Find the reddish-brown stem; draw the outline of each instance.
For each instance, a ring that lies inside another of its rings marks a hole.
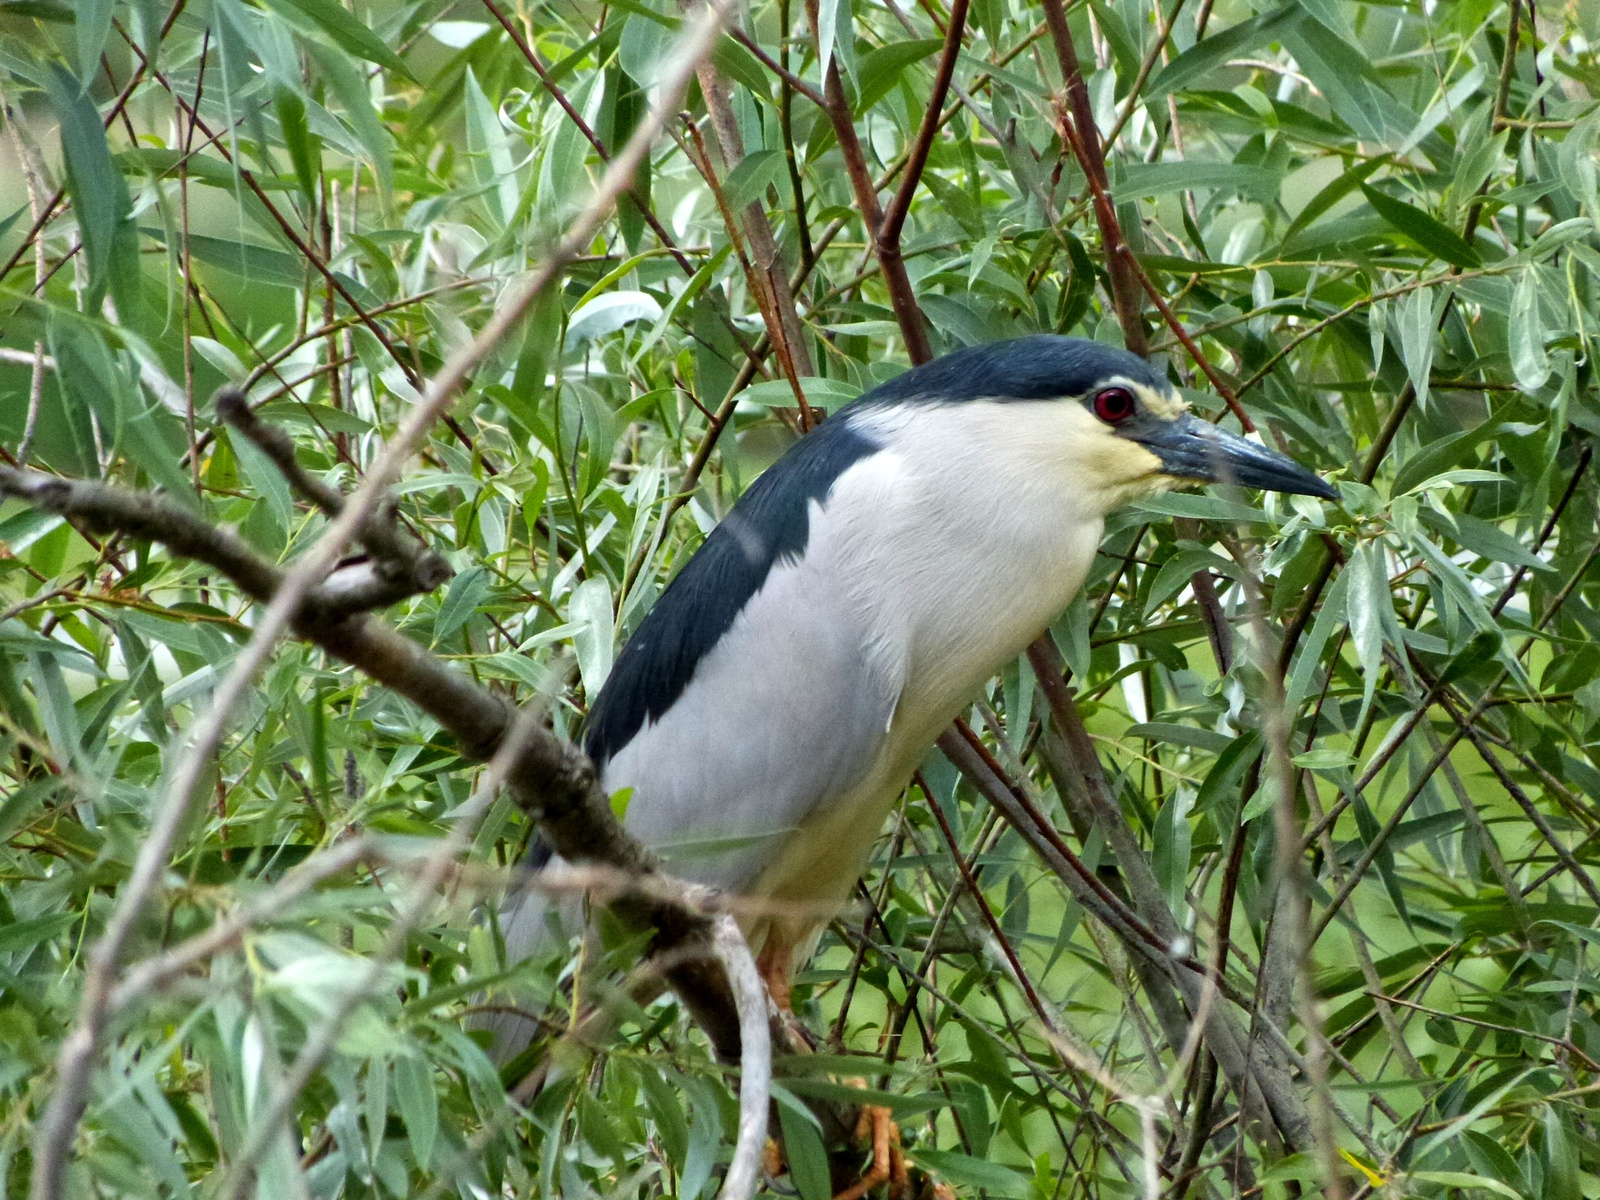
[[[890,253],[885,255],[880,235],[885,218],[867,160],[854,126],[854,117],[844,92],[836,60],[831,62],[825,81],[825,108],[834,130],[869,241],[878,248],[879,265],[894,313],[910,358],[917,364],[932,357],[922,313],[904,265],[897,238],[891,244]],[[818,8],[816,0],[807,0],[807,12],[814,36],[818,25]],[[929,119],[940,120],[939,103],[930,105]]]
[[[1536,554],[1543,547],[1572,498],[1592,459],[1594,446],[1590,442],[1583,447],[1570,481],[1537,538],[1533,549]],[[1498,616],[1515,594],[1528,568],[1524,565],[1519,565],[1490,610],[1491,615]]]
[[[1093,190],[1095,216],[1101,232],[1112,299],[1123,332],[1126,348],[1142,357],[1148,354],[1148,343],[1140,316],[1136,281],[1128,269],[1132,254],[1127,250],[1110,196],[1103,151],[1093,113],[1093,107],[1068,25],[1062,0],[1041,0],[1062,75],[1069,112],[1062,112],[1060,126]]]
[[[1052,1032],[1056,1032],[1055,1026],[1022,965],[1009,939],[1001,928],[987,899],[980,888],[971,866],[965,856],[943,811],[919,770],[915,778],[927,801],[928,808],[933,812],[943,837],[960,872],[964,886],[973,898],[997,943],[1006,957],[1018,984],[1041,1023]]]
[[[945,41],[927,110],[909,154],[899,187],[877,231],[876,242],[880,266],[901,262],[900,239],[913,197],[927,163],[933,140],[939,126],[942,107],[950,88],[965,26],[968,0],[955,0],[951,7]],[[908,352],[914,363],[926,362],[932,355],[922,322],[919,318],[914,324],[914,333],[901,323],[906,336]]]
[[[1170,947],[1071,850],[1054,826],[1013,781],[972,729],[960,719],[938,741],[942,751],[965,770],[964,759],[973,759],[1006,793],[1011,803],[1017,806],[1021,815],[1090,891],[1116,923],[1128,930],[1134,938],[1155,952],[1157,962],[1170,962]]]
[[[761,203],[752,200],[742,212],[742,224],[752,266],[754,288],[768,326],[769,338],[796,396],[802,432],[814,423],[798,378],[815,373],[787,273],[783,265],[769,219]],[[742,133],[714,64],[708,59],[701,63],[697,77],[725,167],[731,172],[745,157]]]
[[[784,67],[741,28],[733,26],[728,33],[738,41],[770,71],[795,91],[803,95],[819,108],[827,109],[826,98],[810,84]]]
[[[685,124],[694,148],[688,155],[701,174],[711,192],[746,280],[747,290],[755,298],[768,332],[768,343],[777,354],[780,367],[796,399],[802,430],[809,429],[814,423],[793,356],[789,352],[785,326],[765,276],[752,261],[747,242],[748,226],[741,232],[740,223],[729,205],[698,125],[687,119]]]
[[[30,249],[34,240],[53,216],[56,207],[65,196],[65,189],[58,189],[42,208],[13,255],[0,270],[0,280],[4,279]],[[103,123],[107,128],[122,115],[134,91],[143,80],[146,66],[141,56],[140,66],[132,74],[103,118]],[[165,37],[186,6],[187,0],[177,0],[163,23],[157,38],[158,42]]]
[[[249,170],[234,160],[223,139],[214,134],[189,103],[160,72],[156,71],[153,76],[169,92],[191,121],[216,147],[225,160],[233,164],[240,179],[254,194],[303,258],[339,296],[357,318],[371,333],[414,386],[420,382],[416,371],[373,317],[357,302],[337,276],[298,232]],[[453,416],[444,413],[440,420],[464,447],[475,453],[488,474],[497,475],[499,470],[495,463],[474,445],[472,438]],[[126,44],[145,62],[143,53],[133,39],[125,37]]]

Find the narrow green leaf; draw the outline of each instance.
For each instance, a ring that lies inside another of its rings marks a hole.
[[[275,97],[274,103],[285,145],[288,150],[303,194],[309,202],[314,203],[317,197],[318,149],[307,125],[304,100],[295,92],[282,88]]]
[[[587,694],[596,697],[612,666],[615,641],[615,630],[610,586],[603,577],[591,577],[580,584],[574,591],[569,603],[569,618],[576,630],[573,636],[574,650]]]
[[[488,574],[482,567],[472,566],[463,571],[452,580],[435,618],[432,641],[435,646],[442,644],[474,615],[489,593],[490,585]]]
[[[698,1200],[709,1181],[722,1135],[721,1113],[710,1082],[702,1078],[685,1075],[681,1084],[692,1099],[692,1110],[688,1128],[689,1146],[679,1181],[680,1200]]]
[[[1207,812],[1226,797],[1231,797],[1232,807],[1238,807],[1238,797],[1234,793],[1249,766],[1260,755],[1261,743],[1259,734],[1251,731],[1235,739],[1227,748],[1220,752],[1196,795],[1194,810],[1201,813]]]
[[[66,24],[72,24],[76,18],[73,9],[54,0],[5,0],[4,11],[7,15],[13,15]]]
[[[1560,1105],[1553,1103],[1545,1106],[1543,1118],[1545,1176],[1543,1194],[1546,1200],[1582,1200],[1583,1194],[1581,1172],[1577,1148],[1563,1115]]]
[[[820,73],[825,77],[832,63],[836,47],[840,40],[841,25],[840,10],[843,9],[843,24],[847,37],[852,15],[850,0],[819,0],[817,19],[817,52]]]
[[[750,51],[730,36],[722,36],[713,51],[713,61],[721,73],[730,79],[736,81],[756,95],[770,98],[772,79],[766,69]],[[620,145],[620,139],[625,138],[630,130],[623,130],[613,143]]]
[[[1361,190],[1373,208],[1385,222],[1430,254],[1455,266],[1466,268],[1482,266],[1480,256],[1461,236],[1421,208],[1390,196],[1367,183],[1361,183]]]
[[[1553,567],[1533,553],[1513,536],[1494,524],[1464,512],[1446,514],[1427,506],[1419,508],[1419,518],[1436,531],[1454,539],[1463,547],[1491,561],[1520,565],[1538,570],[1551,571]]]
[[[1514,1200],[1521,1200],[1521,1193],[1496,1179],[1464,1172],[1446,1171],[1412,1171],[1405,1178],[1454,1189],[1491,1191]]]
[[[53,776],[27,782],[0,801],[0,840],[8,840],[31,823],[59,786],[59,782]],[[0,701],[4,702],[6,712],[25,729],[36,734],[38,729],[35,710],[24,699],[8,660],[0,670]]]
[[[827,1156],[815,1118],[788,1090],[794,1081],[787,1081],[782,1085],[774,1085],[771,1090],[777,1103],[778,1117],[791,1177],[803,1200],[827,1200],[833,1193]]]
[[[1207,548],[1194,543],[1180,543],[1178,552],[1163,563],[1145,599],[1145,612],[1147,617],[1188,584],[1196,571],[1211,570],[1232,576],[1234,568],[1232,564]]]
[[[1382,671],[1385,625],[1381,608],[1392,604],[1381,546],[1366,541],[1357,547],[1346,568],[1351,578],[1348,602],[1348,618],[1351,635],[1362,670],[1363,691],[1362,712],[1363,719],[1374,697],[1377,680]]]
[[[25,213],[29,211],[29,205],[25,203],[14,210],[11,215],[0,221],[0,239],[4,238]]]
[[[1324,650],[1338,624],[1347,620],[1348,597],[1350,582],[1346,574],[1341,572],[1325,595],[1310,634],[1298,649],[1287,682],[1286,712],[1296,713],[1309,694]]]
[[[1302,71],[1323,94],[1333,113],[1366,142],[1384,146],[1399,145],[1416,126],[1419,118],[1386,89],[1383,77],[1364,54],[1361,40],[1345,38],[1308,12],[1302,19],[1279,26],[1278,37]]]
[[[1494,438],[1502,429],[1500,422],[1491,420],[1483,423],[1475,429],[1435,440],[1406,460],[1396,475],[1392,491],[1395,496],[1404,495],[1419,488],[1428,481],[1464,462],[1483,443]]]
[[[672,46],[676,24],[650,8],[640,4],[632,9],[623,27],[618,47],[618,59],[625,73],[647,89],[654,83],[662,62]]]
[[[333,0],[266,0],[271,6],[285,13],[298,13],[308,17],[340,47],[361,58],[394,71],[410,81],[415,78],[403,60],[366,24]]]
[[[1600,112],[1592,112],[1573,128],[1561,142],[1556,155],[1559,172],[1563,183],[1574,199],[1583,206],[1595,228],[1600,230],[1600,191],[1597,187],[1597,173],[1595,161],[1596,142],[1600,135]],[[1503,130],[1502,137],[1510,132]]]
[[[1149,81],[1143,94],[1146,103],[1185,89],[1191,84],[1204,78],[1227,61],[1271,40],[1281,27],[1298,19],[1302,10],[1298,4],[1287,4],[1207,36],[1174,58]]]
[[[638,1064],[640,1084],[645,1094],[647,1106],[655,1123],[658,1135],[670,1161],[680,1170],[688,1151],[688,1132],[683,1105],[661,1074],[662,1069],[646,1059]]]
[[[989,1160],[952,1151],[920,1149],[907,1151],[907,1157],[942,1179],[963,1188],[983,1189],[994,1196],[1030,1200],[1034,1193],[1032,1179],[1011,1168]]]
[[[78,76],[84,91],[88,90],[101,65],[101,59],[110,33],[115,0],[77,0],[75,9],[78,62]]]
[[[1191,725],[1185,725],[1172,722],[1150,722],[1131,725],[1125,732],[1127,736],[1157,740],[1167,744],[1193,747],[1214,754],[1221,753],[1236,745],[1237,740],[1224,733]]]
[[[188,239],[190,254],[198,261],[221,268],[247,279],[297,289],[306,285],[306,267],[303,259],[284,251],[257,243],[230,240],[191,232]],[[383,302],[349,274],[334,270],[333,275],[358,304],[377,308]],[[141,233],[165,244],[166,232],[156,227],[143,227]]]
[[[1281,240],[1281,244],[1287,245],[1304,229],[1354,191],[1381,166],[1391,160],[1386,155],[1367,159],[1346,171],[1321,189],[1294,218],[1286,230]]]
[[[386,194],[392,190],[394,138],[374,108],[370,87],[364,71],[332,48],[309,42],[307,48],[320,74],[326,81],[377,174],[381,190]]]
[[[146,146],[124,150],[114,155],[114,163],[126,174],[149,174],[158,179],[176,176],[181,163],[190,182],[236,191],[241,185],[235,169],[222,159],[198,153],[186,154],[180,149],[166,149]],[[293,177],[258,174],[252,176],[265,191],[293,190],[299,182]]]
[[[1134,507],[1144,512],[1161,516],[1175,516],[1228,522],[1271,523],[1263,510],[1206,494],[1166,493],[1140,500]]]
[[[1531,264],[1522,269],[1512,296],[1509,323],[1509,350],[1513,371],[1520,386],[1527,391],[1534,391],[1544,386],[1549,377],[1551,368],[1545,348],[1545,331],[1540,302],[1540,268]]]
[[[1182,922],[1188,911],[1186,891],[1191,858],[1191,828],[1189,822],[1189,793],[1187,789],[1173,788],[1157,814],[1151,859],[1152,867],[1166,895],[1169,910]]]
[[[1397,322],[1400,339],[1402,357],[1415,393],[1417,406],[1425,407],[1429,397],[1432,364],[1435,350],[1437,324],[1434,295],[1430,289],[1420,288],[1401,299],[1398,307]]]
[[[1469,1130],[1463,1132],[1463,1145],[1479,1177],[1493,1177],[1508,1185],[1519,1184],[1523,1180],[1516,1162],[1506,1150],[1487,1135]]]
[[[423,1171],[428,1170],[438,1133],[438,1099],[434,1084],[433,1072],[426,1058],[419,1054],[401,1054],[393,1063],[398,1106],[416,1161]]]
[[[1113,190],[1121,200],[1160,195],[1194,189],[1236,191],[1254,200],[1268,203],[1275,198],[1281,182],[1281,174],[1264,166],[1193,161],[1186,162],[1138,163],[1121,164],[1119,160],[1113,178]]]
[[[467,148],[478,184],[485,191],[500,226],[505,228],[519,207],[519,187],[510,144],[496,109],[482,89],[472,68],[468,67],[466,74]]]
[[[768,186],[782,186],[787,178],[787,165],[783,154],[775,150],[757,150],[747,155],[727,176],[723,183],[724,196],[730,209],[737,213],[752,204],[764,204]]]
[[[139,270],[137,233],[130,220],[132,202],[124,179],[113,163],[103,123],[92,99],[60,64],[52,64],[48,76],[50,96],[59,122],[59,136],[66,169],[67,184],[89,266],[89,285],[84,300],[84,310],[97,316],[104,293],[110,288],[125,319],[134,314]]]
[[[906,69],[942,49],[943,39],[932,38],[903,41],[895,41],[861,55],[857,71],[858,95],[855,110],[858,115],[866,113],[896,85]]]
[[[0,953],[9,954],[30,951],[36,946],[52,939],[69,929],[81,919],[78,913],[64,912],[0,926]]]

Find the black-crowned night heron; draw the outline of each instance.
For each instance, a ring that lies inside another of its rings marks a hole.
[[[844,903],[892,806],[936,738],[992,677],[1065,609],[1086,579],[1109,512],[1123,504],[1185,483],[1226,480],[1243,486],[1332,498],[1334,490],[1294,461],[1190,415],[1173,387],[1140,357],[1093,341],[1036,336],[959,351],[905,373],[842,408],[759,477],[674,579],[625,646],[589,715],[583,742],[612,794],[631,788],[624,823],[673,873],[776,904],[744,926],[771,984],[808,953],[829,906]],[[502,927],[510,960],[537,946],[545,929],[545,905],[526,898],[506,910]],[[504,1016],[495,1022],[498,1056],[514,1054],[532,1033],[532,1023]]]

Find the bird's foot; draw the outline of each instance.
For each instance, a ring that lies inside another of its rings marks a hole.
[[[767,988],[775,1033],[781,1032],[783,1048],[793,1055],[814,1052],[817,1047],[817,1037],[804,1024],[792,1008],[792,946],[770,935],[757,959],[757,970]]]
[[[909,1187],[909,1177],[904,1156],[900,1146],[900,1130],[892,1118],[891,1109],[879,1106],[862,1106],[855,1134],[857,1141],[871,1141],[872,1157],[870,1166],[856,1183],[838,1193],[832,1200],[862,1200],[880,1185],[887,1184],[890,1200],[905,1195]]]

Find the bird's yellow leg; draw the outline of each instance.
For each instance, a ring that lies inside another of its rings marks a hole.
[[[780,1013],[793,1017],[792,998],[792,968],[793,946],[779,936],[775,929],[768,933],[757,959],[757,969],[775,1006]]]
[[[776,1013],[776,1019],[787,1038],[786,1050],[791,1053],[806,1053],[815,1049],[814,1037],[792,1009],[792,982],[793,944],[773,930],[768,935],[757,958],[757,969],[767,989]]]
[[[856,1132],[857,1141],[866,1141],[870,1135],[872,1147],[872,1161],[870,1167],[855,1184],[837,1194],[832,1200],[861,1200],[881,1184],[889,1183],[889,1195],[893,1197],[902,1195],[909,1182],[904,1158],[900,1148],[900,1132],[888,1107],[862,1106]]]

